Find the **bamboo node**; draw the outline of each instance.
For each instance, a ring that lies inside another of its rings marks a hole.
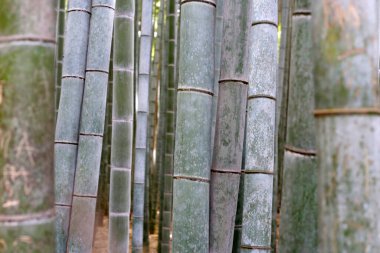
[[[286,144],[285,146],[284,144],[284,147],[286,150],[291,152],[294,153],[307,156],[316,156],[316,151],[314,150],[309,150],[301,148],[295,147],[291,145]]]
[[[315,117],[334,116],[343,116],[362,115],[380,115],[380,108],[372,107],[374,108],[338,108],[318,109],[314,110],[314,115]]]
[[[193,2],[198,2],[208,4],[214,7],[216,7],[216,6],[215,2],[206,0],[184,0],[180,2],[180,5],[182,5],[186,3]]]
[[[230,82],[242,83],[246,85],[248,85],[248,81],[247,80],[231,79],[221,79],[217,82],[220,84]]]
[[[178,93],[179,92],[183,91],[181,92],[193,92],[206,94],[212,96],[214,96],[214,93],[210,91],[204,89],[198,88],[194,88],[184,87],[182,88],[177,88]]]
[[[55,215],[55,209],[53,208],[42,212],[41,212],[29,214],[9,215],[0,215],[0,222],[3,223],[22,222],[29,221],[33,221],[45,219],[49,219],[54,217]]]
[[[257,25],[264,24],[271,25],[277,28],[278,26],[278,24],[276,22],[268,20],[261,20],[253,22],[252,22],[251,26],[255,26]]]
[[[262,174],[273,175],[274,173],[274,172],[270,170],[265,170],[253,169],[249,169],[247,170],[242,170],[241,173],[248,174]]]
[[[182,179],[187,180],[200,182],[207,183],[211,182],[210,181],[209,179],[197,177],[189,176],[173,176],[173,179],[178,179],[178,180]]]

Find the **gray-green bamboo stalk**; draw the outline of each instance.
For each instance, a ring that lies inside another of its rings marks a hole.
[[[231,252],[233,245],[233,237],[239,189],[240,175],[242,164],[243,141],[244,137],[248,83],[247,68],[247,28],[248,0],[224,0],[223,13],[223,31],[222,35],[219,89],[213,158],[211,174],[210,213],[210,252]]]
[[[220,67],[221,57],[222,45],[223,23],[223,12],[224,0],[216,0],[216,6],[215,27],[214,36],[215,64],[214,69],[215,67],[214,88],[213,102],[212,121],[212,136],[211,141],[212,153],[213,157],[214,148],[215,134],[215,129],[217,118],[217,112],[219,87]]]
[[[132,169],[133,141],[134,103],[134,58],[135,26],[135,0],[116,0],[114,27],[113,62],[113,95],[112,118],[111,163],[111,174],[109,212],[109,252],[118,253],[122,253],[129,252],[129,229],[132,177],[131,173]]]
[[[275,218],[273,221],[272,230],[272,247],[274,247],[275,252],[278,252],[278,243],[277,237],[279,232],[280,220],[281,199],[282,191],[283,166],[284,152],[284,148],[286,136],[287,109],[288,103],[289,74],[291,34],[292,21],[291,23],[292,15],[292,11],[294,0],[282,0],[281,29],[281,35],[278,72],[277,89],[277,99],[276,128],[277,143],[276,148],[277,152],[276,161],[276,168],[277,170],[275,176],[274,200],[273,217]]]
[[[242,229],[241,252],[271,252],[271,231],[272,209],[273,181],[275,154],[275,132],[277,69],[277,27],[278,1],[271,1],[262,0],[258,1],[250,1],[249,16],[249,64],[250,68],[249,75],[249,86],[247,108],[247,128],[245,152],[244,185],[244,196]]]
[[[32,1],[14,0],[10,1],[2,1],[0,7],[0,126],[0,193],[0,252],[55,252],[55,245],[54,220],[55,216],[54,205],[53,146],[55,106],[54,99],[54,65],[56,25],[56,4],[52,1],[44,0]]]
[[[151,188],[149,192],[149,198],[150,202],[149,207],[149,234],[153,234],[156,226],[156,215],[159,201],[157,193],[158,189],[159,174],[158,170],[157,159],[156,160],[157,154],[154,154],[155,150],[156,150],[158,137],[157,135],[158,125],[158,113],[159,115],[158,106],[159,93],[158,90],[158,77],[159,63],[158,65],[159,56],[161,29],[158,25],[160,17],[160,7],[157,7],[157,0],[154,4],[155,6],[154,17],[153,34],[157,35],[153,38],[153,44],[152,51],[153,55],[152,59],[151,76],[150,82],[151,82],[150,102],[149,103],[150,109],[149,109],[152,122],[150,130],[150,136],[151,142],[149,147],[150,149],[150,158],[149,166],[151,167],[150,171],[150,175]]]
[[[152,28],[152,14],[153,0],[143,0],[142,5],[142,15],[139,59],[138,92],[137,97],[138,101],[137,108],[136,129],[135,160],[134,181],[133,212],[133,224],[132,247],[132,252],[142,252],[143,248],[143,233],[144,211],[145,178],[146,164],[147,139],[149,104],[149,80],[150,74],[151,52]]]
[[[172,205],[173,187],[172,189],[173,181],[173,161],[175,138],[174,140],[175,128],[176,102],[176,76],[177,50],[177,41],[176,37],[177,29],[176,22],[177,24],[177,15],[176,10],[177,4],[177,0],[169,0],[167,4],[167,22],[166,29],[168,42],[167,45],[167,65],[166,69],[167,83],[164,88],[166,88],[166,94],[165,137],[164,162],[163,173],[164,173],[163,188],[163,200],[162,207],[163,205],[162,213],[163,211],[162,227],[161,234],[162,232],[161,252],[171,252],[170,237],[172,229]]]
[[[115,0],[93,0],[89,34],[88,53],[86,67],[85,85],[81,113],[80,132],[78,148],[78,155],[75,174],[72,210],[70,217],[69,235],[67,252],[75,252],[88,253],[92,252],[92,246],[94,230],[96,199],[97,199],[98,184],[104,129],[109,69],[110,54],[112,42],[112,36],[114,17]]]
[[[76,0],[70,0],[68,4],[65,28],[64,59],[63,57],[61,88],[55,135],[55,200],[57,217],[56,220],[56,229],[57,253],[65,253],[67,246],[68,231],[71,208],[77,153],[77,149],[79,137],[79,128],[82,99],[84,85],[87,51],[89,26],[91,13],[91,0],[82,1]]]
[[[295,0],[292,16],[291,55],[289,70],[289,84],[287,114],[286,141],[284,147],[283,176],[281,210],[280,218],[281,218],[280,228],[279,247],[279,252],[317,252],[317,167],[315,153],[315,124],[312,112],[314,108],[314,87],[312,71],[312,57],[311,53],[312,49],[311,32],[311,12],[310,8],[311,0]]]
[[[165,168],[164,170],[165,154],[166,120],[165,121],[166,113],[166,88],[167,70],[166,72],[167,64],[167,60],[166,53],[168,48],[168,44],[166,38],[168,36],[167,31],[165,24],[167,23],[167,8],[164,7],[168,5],[168,0],[160,0],[161,10],[161,14],[162,18],[160,24],[161,30],[160,47],[159,72],[159,114],[159,130],[158,137],[159,135],[157,150],[157,163],[159,167],[160,175],[160,218],[158,236],[158,247],[157,249],[158,253],[162,253],[162,241],[163,235],[162,233],[164,201],[164,180]]]
[[[211,135],[212,113],[212,100],[215,73],[214,64],[214,53],[215,1],[185,1],[181,0],[180,38],[178,90],[177,95],[177,107],[173,186],[173,238],[172,248],[173,252],[209,252],[209,188],[211,161]]]
[[[378,76],[379,53],[378,42],[378,19],[379,1],[375,0],[348,1],[337,0],[329,1],[313,1],[313,35],[315,91],[316,109],[314,113],[317,122],[318,170],[318,191],[319,195],[318,234],[319,252],[377,252],[380,247],[380,221],[378,217],[380,202],[379,196],[380,186],[380,162],[379,158],[380,148],[380,104]]]
[[[56,108],[55,106],[56,114],[58,111],[59,102],[61,86],[62,70],[63,51],[64,47],[64,32],[65,28],[66,10],[66,5],[67,1],[65,0],[59,0],[57,11],[57,16],[56,39],[56,43],[57,43],[55,59],[55,68],[56,72],[55,79],[55,100]]]

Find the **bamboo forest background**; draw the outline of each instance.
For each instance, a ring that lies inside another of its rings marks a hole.
[[[226,253],[230,252],[297,253],[379,252],[380,246],[380,183],[379,0],[44,0],[1,0],[0,9],[0,253],[44,253],[199,252]]]

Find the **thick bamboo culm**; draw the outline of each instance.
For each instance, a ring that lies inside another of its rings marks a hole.
[[[244,196],[241,245],[241,252],[251,252],[258,251],[263,252],[271,252],[271,241],[273,180],[275,156],[275,132],[277,69],[277,23],[278,5],[277,1],[251,1],[249,11],[249,59],[248,63],[250,67],[249,76],[249,86],[247,108],[247,119],[245,152],[244,185]]]
[[[67,246],[68,231],[70,215],[72,203],[72,199],[79,135],[79,129],[81,109],[84,85],[87,51],[89,26],[91,13],[91,0],[82,1],[72,0],[68,2],[67,14],[65,25],[65,32],[64,55],[62,66],[62,76],[60,96],[57,118],[55,136],[55,200],[57,217],[56,220],[56,253],[65,253]]]
[[[210,202],[210,252],[214,253],[223,252],[231,252],[233,245],[233,237],[239,189],[240,176],[242,165],[243,140],[244,138],[248,82],[247,69],[247,38],[248,0],[237,1],[231,0],[224,0],[223,11],[223,24],[220,67],[219,90],[215,131],[215,138],[211,173]]]
[[[109,211],[109,251],[114,253],[129,252],[129,227],[131,194],[131,178],[133,139],[134,103],[134,43],[135,25],[134,21],[135,9],[135,4],[134,0],[116,0],[113,51],[113,95],[112,118],[111,165]]]
[[[214,38],[215,16],[215,1],[189,1],[183,0],[181,4],[181,14],[180,29],[179,72],[177,94],[177,105],[176,128],[174,162],[173,191],[173,213],[172,252],[194,252],[205,253],[209,251],[209,188],[211,161],[211,135],[212,113],[212,100],[215,73],[214,64]]]
[[[133,209],[133,224],[132,247],[132,252],[142,252],[143,248],[143,233],[144,211],[145,178],[146,166],[147,140],[149,104],[149,88],[150,66],[151,61],[150,57],[151,53],[152,27],[152,12],[153,4],[152,0],[143,0],[142,5],[141,38],[140,39],[138,77],[138,91],[137,96],[138,102],[137,107],[136,130],[135,159],[134,182]]]
[[[295,0],[292,10],[291,56],[289,70],[289,81],[286,130],[286,139],[284,147],[283,174],[281,209],[280,217],[281,219],[279,244],[278,248],[280,252],[317,252],[317,163],[315,151],[315,123],[312,112],[314,107],[314,82],[312,72],[312,68],[311,13],[311,0]]]
[[[47,0],[31,1],[15,0],[11,1],[2,1],[0,7],[0,106],[0,193],[0,252],[55,252],[54,220],[55,216],[54,205],[54,178],[53,174],[54,158],[53,146],[54,130],[54,73],[54,65],[56,26],[56,2]]]
[[[313,1],[313,34],[315,93],[316,106],[315,111],[317,130],[318,176],[318,252],[377,252],[380,247],[380,221],[378,217],[380,204],[379,194],[380,190],[380,161],[379,157],[380,149],[380,104],[378,76],[379,58],[379,1],[375,0],[347,1],[335,0],[333,1]]]
[[[92,245],[94,234],[95,211],[101,158],[107,96],[110,54],[112,42],[112,36],[114,17],[115,0],[92,0],[92,11],[90,24],[88,50],[84,91],[80,125],[80,134],[78,148],[78,155],[75,174],[72,210],[70,216],[69,235],[67,252],[75,252],[88,253],[92,252]]]
[[[177,0],[169,0],[167,4],[167,23],[166,28],[168,42],[167,45],[167,69],[166,67],[167,75],[167,85],[165,85],[166,90],[163,90],[166,94],[165,136],[163,178],[163,192],[162,227],[161,234],[162,232],[161,252],[171,252],[171,238],[170,238],[172,227],[172,199],[173,193],[172,189],[173,179],[173,163],[174,145],[175,141],[174,137],[175,131],[176,101],[176,84],[177,42],[177,25],[176,27],[177,17],[176,10],[177,4]]]

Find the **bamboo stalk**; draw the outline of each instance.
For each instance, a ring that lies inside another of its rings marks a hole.
[[[211,160],[211,135],[212,113],[212,96],[214,89],[214,53],[215,1],[181,1],[180,41],[178,89],[177,96],[177,110],[174,163],[173,192],[173,252],[209,252],[209,187]]]
[[[274,204],[273,215],[274,219],[272,227],[274,234],[272,237],[272,247],[274,247],[275,252],[279,252],[278,247],[279,226],[281,221],[280,217],[283,176],[284,147],[286,140],[286,129],[287,113],[288,101],[289,79],[289,71],[291,48],[292,12],[294,0],[282,0],[281,29],[281,36],[280,47],[279,62],[277,86],[277,97],[276,130],[277,142],[276,148],[277,152],[276,155],[276,167],[277,171],[275,175]]]
[[[79,126],[85,74],[89,28],[91,9],[91,0],[83,1],[79,1],[71,0],[68,4],[65,26],[65,33],[64,56],[62,68],[62,76],[60,98],[56,124],[55,139],[55,204],[57,214],[56,225],[56,229],[57,253],[66,252],[69,222],[72,203],[72,199],[77,152],[79,136]]]
[[[92,243],[94,230],[95,212],[102,146],[104,128],[107,93],[108,76],[113,27],[115,0],[92,0],[92,11],[89,34],[88,52],[83,103],[81,112],[80,133],[74,184],[73,205],[70,217],[70,221],[68,247],[68,252],[92,252]]]
[[[143,248],[143,233],[144,211],[145,180],[147,143],[147,135],[148,125],[147,125],[149,109],[149,86],[151,45],[152,33],[152,10],[153,4],[152,0],[143,0],[142,5],[142,12],[141,31],[140,46],[139,65],[138,69],[139,73],[138,80],[138,99],[136,125],[136,137],[135,154],[134,189],[133,204],[134,208],[133,215],[133,225],[132,248],[132,252],[142,252]]]
[[[55,68],[56,72],[55,79],[55,109],[57,115],[58,110],[60,94],[61,87],[62,69],[63,54],[64,46],[64,39],[66,12],[66,5],[67,1],[65,0],[59,0],[57,11],[57,15],[56,40],[57,43],[55,59]]]
[[[0,247],[0,252],[54,252],[55,246],[54,220],[55,216],[54,207],[53,145],[54,125],[54,65],[56,25],[56,4],[52,1],[43,0],[31,2],[17,1],[2,1],[0,7],[0,144]],[[46,22],[38,22],[43,18]]]
[[[379,0],[347,1],[337,0],[335,1],[313,2],[313,35],[315,90],[317,131],[318,173],[319,212],[318,217],[319,252],[377,252],[380,247],[380,221],[378,217],[380,202],[378,195],[380,188],[380,162],[379,158],[380,146],[380,119],[379,114],[380,104],[378,76],[379,52],[378,42],[379,22]],[[372,108],[371,112],[360,109]],[[344,109],[345,114],[338,113]]]
[[[249,66],[251,66],[249,76],[249,86],[247,107],[247,130],[245,152],[246,150],[246,158],[244,172],[244,197],[242,231],[241,248],[241,252],[252,252],[260,250],[260,252],[271,252],[271,229],[273,185],[275,136],[276,96],[277,66],[277,18],[278,10],[277,1],[251,1],[250,5],[249,26],[250,24],[249,41]]]
[[[284,159],[283,181],[279,250],[286,252],[317,252],[317,173],[315,151],[315,124],[312,113],[314,106],[314,88],[312,70],[311,51],[312,47],[311,36],[311,12],[310,8],[311,1],[303,1],[295,0],[292,16],[292,36],[289,80],[288,107],[287,117],[286,140]]]
[[[247,67],[247,14],[248,1],[241,1],[225,0],[223,8],[223,28],[219,88],[219,93],[217,109],[217,118],[215,130],[215,138],[211,176],[211,198],[210,203],[211,207],[210,218],[210,252],[231,252],[233,245],[233,237],[237,204],[238,199],[240,176],[242,165],[243,140],[244,136],[248,84]]]
[[[213,158],[214,147],[215,135],[215,130],[217,118],[218,97],[219,91],[220,64],[221,60],[222,45],[223,25],[223,12],[224,8],[223,8],[225,0],[216,0],[216,8],[215,25],[214,38],[215,42],[214,46],[215,54],[215,64],[214,68],[215,68],[214,91],[213,99],[212,124],[212,135],[211,140],[212,154]]]
[[[130,214],[131,192],[131,174],[133,150],[134,96],[134,46],[135,24],[135,4],[134,0],[116,0],[115,14],[113,56],[114,67],[113,71],[114,79],[112,116],[111,167],[110,201],[109,204],[109,252],[129,252],[129,226]]]
[[[176,103],[176,73],[177,53],[176,55],[177,42],[176,35],[177,31],[176,22],[177,16],[176,12],[177,2],[176,0],[169,0],[167,6],[167,35],[168,39],[167,48],[167,85],[165,85],[166,91],[163,91],[166,93],[165,138],[164,161],[163,174],[164,172],[163,189],[163,209],[162,229],[161,231],[162,235],[161,252],[171,252],[170,244],[171,240],[170,236],[172,229],[172,205],[173,187],[172,189],[173,181],[173,159],[175,139],[174,137],[175,129]]]

